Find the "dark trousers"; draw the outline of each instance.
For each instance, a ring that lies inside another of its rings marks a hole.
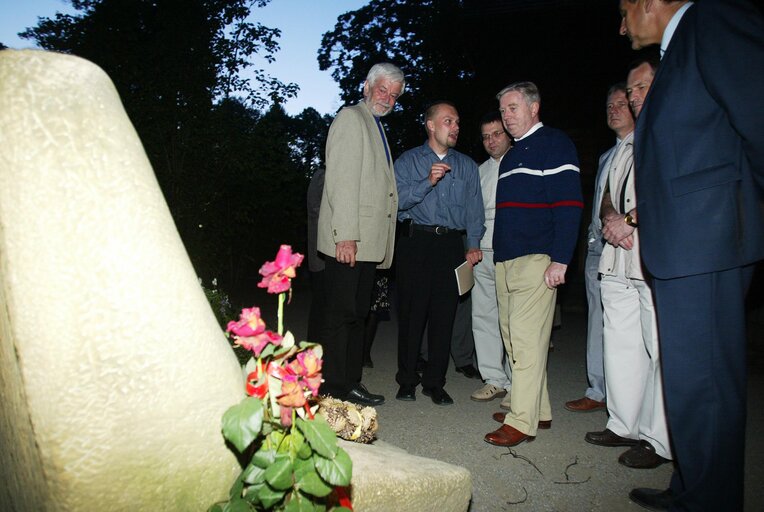
[[[676,500],[671,510],[743,510],[743,494],[746,409],[746,348],[744,302],[753,271],[751,266],[724,271],[672,279],[654,279],[652,283],[658,320],[665,403],[676,468],[671,481],[671,488]]]
[[[324,282],[325,276],[325,270],[310,272],[311,303],[308,321],[307,334],[307,341],[316,343],[321,341],[321,331],[325,313],[324,308],[326,299]]]
[[[361,380],[362,364],[362,351],[365,319],[369,311],[376,264],[368,262],[356,262],[354,267],[339,263],[333,258],[327,256],[324,274],[324,317],[321,329],[321,342],[324,348],[322,373],[325,380],[320,392],[341,397],[349,391]]]
[[[448,364],[453,323],[458,299],[458,293],[454,268],[464,261],[464,250],[461,235],[453,232],[443,235],[415,230],[412,235],[399,237],[396,255],[396,277],[399,311],[398,366],[396,380],[400,386],[416,386],[420,381],[416,368],[423,332],[427,324],[428,364],[420,380],[424,388],[442,388],[445,383],[445,376]]]

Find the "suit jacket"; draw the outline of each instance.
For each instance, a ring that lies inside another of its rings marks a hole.
[[[742,0],[705,0],[690,7],[681,19],[664,55],[636,125],[635,140],[636,187],[643,263],[652,275],[659,278],[674,278],[718,271],[743,266],[764,258],[764,129],[764,23],[756,8]]]
[[[626,213],[632,210],[636,204],[635,195],[635,174],[633,160],[633,131],[623,139],[612,158],[611,165],[608,171],[608,179],[610,195],[613,207],[618,213]],[[604,245],[599,264],[599,272],[605,275],[624,276],[630,279],[644,280],[639,250],[639,236],[640,228],[632,232],[633,247],[627,250],[621,247],[616,247],[608,243]]]
[[[380,131],[370,109],[362,102],[354,106],[343,108],[337,115],[330,128],[326,148],[326,173],[318,224],[318,251],[335,258],[335,243],[352,239],[357,242],[356,260],[377,263],[379,268],[389,268],[392,262],[398,202],[392,156],[388,160]]]
[[[614,156],[621,143],[620,139],[615,145],[606,151],[600,156],[598,168],[595,179],[595,186],[592,205],[592,210],[591,221],[588,227],[587,236],[587,255],[599,257],[602,253],[605,241],[602,237],[602,221],[600,217],[601,205],[605,189]]]

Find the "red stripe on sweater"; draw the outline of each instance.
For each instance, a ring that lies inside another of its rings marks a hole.
[[[553,203],[532,203],[510,202],[512,201],[497,203],[496,208],[507,208],[511,207],[518,208],[547,208],[566,207],[566,206],[583,208],[583,201],[568,200],[564,201],[560,201]]]

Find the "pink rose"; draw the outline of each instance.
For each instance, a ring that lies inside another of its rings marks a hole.
[[[277,401],[281,406],[288,407],[302,407],[306,401],[302,384],[296,376],[286,376],[282,381],[282,394],[277,397]]]
[[[254,336],[246,337],[239,336],[235,341],[235,344],[253,352],[258,358],[268,344],[279,346],[284,338],[278,334],[268,330]]]
[[[274,262],[266,262],[258,272],[264,277],[258,285],[261,288],[267,288],[268,293],[280,293],[288,291],[291,286],[291,279],[296,276],[296,268],[302,263],[304,256],[298,253],[292,253],[291,246],[287,245],[281,245]]]
[[[265,322],[261,319],[260,310],[257,306],[252,308],[244,308],[241,312],[239,321],[231,321],[228,323],[226,331],[231,332],[238,336],[248,337],[255,336],[265,331]]]

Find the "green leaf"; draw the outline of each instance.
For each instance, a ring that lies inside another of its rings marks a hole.
[[[290,450],[292,454],[297,455],[305,444],[305,439],[302,433],[296,428],[292,428],[290,431],[289,441],[290,443]]]
[[[224,509],[224,512],[252,512],[253,510],[249,503],[243,500],[235,500],[237,501],[232,501],[228,503]]]
[[[247,397],[238,404],[233,406],[227,410],[223,417],[222,424],[222,429],[224,437],[234,445],[239,452],[245,451],[248,446],[255,440],[261,429],[263,420],[263,406],[261,400],[253,397]]]
[[[315,470],[311,468],[311,471],[304,473],[297,479],[295,487],[296,487],[303,492],[318,497],[322,497],[326,496],[334,489],[324,481]]]
[[[269,343],[263,350],[260,355],[261,360],[262,359],[266,359],[266,360],[272,356],[273,356],[274,352],[276,348],[274,345]]]
[[[266,510],[270,508],[281,501],[285,495],[285,492],[274,489],[268,485],[264,485],[262,489],[261,488],[258,494],[258,498]]]
[[[224,504],[220,503],[216,503],[207,509],[207,512],[224,512]]]
[[[307,460],[300,459],[294,460],[294,473],[295,481],[300,480],[307,473],[315,471],[315,465],[312,458]]]
[[[348,454],[340,448],[333,460],[322,457],[318,455],[314,456],[316,468],[319,474],[325,481],[334,486],[346,486],[350,484],[352,473],[352,462]]]
[[[298,457],[303,460],[309,460],[313,453],[311,446],[307,443],[303,442],[298,451],[297,454]]]
[[[320,509],[312,501],[310,498],[303,495],[299,492],[295,491],[290,496],[290,498],[284,509],[284,512],[316,512]]]
[[[307,420],[297,419],[296,424],[297,428],[302,432],[313,450],[323,457],[330,459],[334,457],[338,450],[338,447],[335,433],[328,424],[323,416],[317,415],[313,420]]]
[[[240,475],[236,480],[232,486],[229,492],[229,499],[232,500],[240,499],[241,498],[244,486]]]
[[[276,450],[272,448],[267,449],[263,447],[254,454],[251,463],[263,469],[267,469],[275,460],[276,454]]]
[[[245,492],[244,499],[249,502],[256,505],[260,503],[259,493],[261,492],[264,487],[268,487],[267,486],[263,479],[263,482],[259,482],[248,487]]]
[[[264,481],[264,476],[265,470],[252,463],[250,463],[245,469],[241,476],[241,480],[247,484],[253,485],[251,484],[259,483]]]
[[[288,453],[280,453],[276,455],[275,462],[266,468],[265,473],[265,480],[276,489],[281,490],[285,490],[291,488],[293,484],[292,476],[293,474],[293,467],[291,458]]]

